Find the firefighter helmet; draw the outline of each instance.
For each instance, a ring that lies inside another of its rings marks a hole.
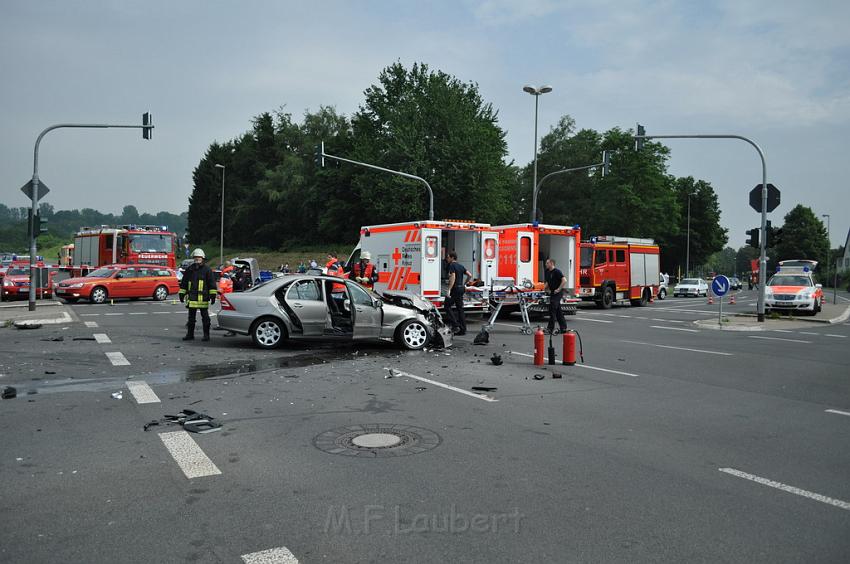
[[[369,251],[365,251],[361,254],[361,258],[365,260],[371,260],[371,254]]]
[[[195,258],[199,257],[204,258],[206,258],[204,251],[200,248],[196,248],[192,253],[192,257]]]

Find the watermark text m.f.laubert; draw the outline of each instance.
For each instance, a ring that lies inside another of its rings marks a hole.
[[[519,533],[524,515],[516,508],[509,512],[493,513],[467,513],[458,511],[457,506],[453,504],[445,511],[407,515],[403,514],[401,506],[366,505],[362,509],[354,508],[345,505],[329,507],[325,522],[324,530],[325,534],[367,535],[374,530],[379,529],[384,532],[389,525],[394,535],[430,532],[457,534],[462,533],[489,533],[510,532]]]

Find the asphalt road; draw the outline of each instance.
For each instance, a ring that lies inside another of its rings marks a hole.
[[[451,351],[403,352],[384,344],[344,346],[291,345],[275,352],[259,352],[246,337],[227,337],[214,330],[212,342],[181,342],[185,312],[179,304],[138,301],[107,306],[74,305],[74,323],[27,331],[0,329],[0,385],[15,385],[19,397],[0,402],[2,428],[0,560],[10,562],[411,562],[763,561],[850,562],[850,486],[846,474],[850,463],[850,327],[847,323],[757,332],[711,331],[693,323],[718,315],[703,299],[667,299],[644,308],[582,309],[567,322],[581,334],[585,364],[534,368],[532,337],[520,333],[518,320],[499,321],[485,346],[472,346],[477,321]],[[144,423],[190,408],[220,419],[221,432],[186,435],[175,425],[142,430]],[[399,449],[352,448],[344,437],[366,431],[404,437]],[[754,293],[743,292],[734,309],[753,309]],[[474,385],[497,388],[482,395],[469,392]],[[489,363],[493,352],[504,358],[501,367]]]

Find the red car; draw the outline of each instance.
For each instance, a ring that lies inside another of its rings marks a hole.
[[[55,285],[55,295],[72,304],[80,299],[86,299],[93,303],[103,303],[112,298],[128,298],[135,299],[149,297],[159,301],[165,301],[170,294],[177,294],[179,290],[179,282],[173,269],[157,265],[136,264],[132,265],[118,264],[98,268],[84,277],[66,279]]]
[[[11,299],[27,299],[29,295],[30,281],[30,271],[29,264],[12,263],[5,270],[0,277],[0,289],[4,300]],[[36,288],[36,298],[43,297],[52,297],[53,278],[56,272],[49,271],[49,282],[45,288]],[[44,264],[36,264],[37,268],[44,269]]]

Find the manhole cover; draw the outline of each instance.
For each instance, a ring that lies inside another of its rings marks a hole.
[[[323,432],[314,438],[314,445],[320,450],[332,454],[373,458],[403,456],[420,453],[434,448],[440,444],[441,438],[435,433],[427,429],[405,425],[383,424],[367,424],[341,427]]]

